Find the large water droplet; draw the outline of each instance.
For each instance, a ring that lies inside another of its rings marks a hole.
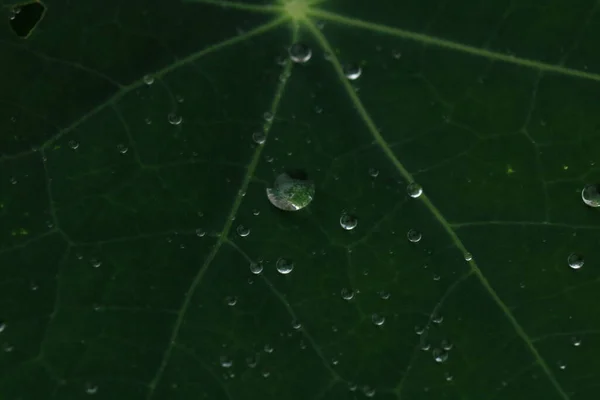
[[[311,59],[312,53],[311,49],[306,44],[302,43],[294,43],[289,49],[289,55],[291,60],[296,63],[305,63]]]
[[[291,174],[283,173],[276,178],[273,188],[267,188],[266,191],[269,201],[276,207],[285,211],[296,211],[306,207],[313,200],[315,192],[315,187],[313,182],[307,179],[305,174],[301,173],[295,173]]]
[[[600,184],[587,184],[583,189],[581,194],[583,202],[587,205],[591,207],[600,207]]]
[[[279,258],[276,263],[276,268],[279,273],[283,274],[287,274],[291,273],[294,267],[294,265],[292,261],[288,259],[284,258]]]
[[[407,237],[409,241],[415,243],[419,242],[422,238],[422,234],[418,231],[414,229],[410,229],[407,234]]]
[[[341,291],[341,295],[343,299],[348,301],[354,298],[354,292],[352,289],[344,288]]]
[[[465,262],[466,261],[471,261],[473,258],[472,254],[468,252],[467,251],[464,255]]]
[[[178,115],[174,113],[169,113],[168,116],[168,120],[171,125],[180,125],[182,121],[182,116]]]
[[[442,363],[446,361],[448,357],[448,353],[445,351],[441,349],[435,348],[437,349],[433,349],[432,354],[434,358],[435,361],[439,363]]]
[[[253,262],[251,262],[250,265],[250,270],[253,274],[257,275],[261,273],[263,270],[263,268],[262,264]]]
[[[243,225],[239,225],[236,229],[237,234],[241,237],[247,237],[250,233],[250,229],[246,227]]]
[[[580,255],[575,253],[573,253],[568,256],[568,265],[573,269],[580,269],[584,264],[584,260],[583,256]]]
[[[385,322],[385,317],[377,313],[373,313],[371,317],[373,323],[378,326],[382,326]]]
[[[346,230],[350,230],[354,229],[357,225],[358,223],[358,219],[353,215],[344,213],[340,218],[340,226]]]
[[[352,63],[344,65],[343,70],[345,76],[350,80],[354,80],[358,79],[361,75],[362,74],[362,70],[360,66],[355,63]]]
[[[411,182],[407,187],[407,192],[411,198],[416,198],[420,197],[423,192],[423,190],[421,186],[417,183],[415,182]]]

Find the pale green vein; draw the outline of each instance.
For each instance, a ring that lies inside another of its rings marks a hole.
[[[250,4],[239,2],[223,0],[183,0],[183,2],[188,3],[198,3],[202,4],[215,5],[224,8],[231,9],[235,9],[245,11],[265,13],[285,13],[284,5],[264,4]]]
[[[322,19],[353,27],[360,28],[391,35],[425,44],[447,49],[461,52],[496,61],[504,62],[538,70],[550,72],[585,79],[596,81],[600,81],[600,74],[592,73],[578,70],[558,65],[548,64],[540,61],[523,58],[479,48],[448,40],[420,33],[405,30],[341,15],[318,9],[309,8],[306,14]]]
[[[504,226],[538,227],[547,227],[566,228],[576,230],[600,230],[600,226],[596,225],[582,225],[541,221],[538,222],[534,221],[474,221],[458,223],[450,223],[450,226],[455,229],[474,227]]]
[[[282,16],[243,34],[241,34],[205,48],[173,63],[155,72],[152,75],[159,78],[178,68],[193,62],[206,55],[249,39],[252,37],[265,33],[284,23],[289,18]],[[114,104],[123,97],[134,90],[145,85],[142,79],[125,86],[105,102],[98,105],[86,114],[81,117],[46,141],[40,147],[41,149],[48,148],[65,135],[71,132],[97,114],[109,106]]]
[[[201,282],[205,274],[224,242],[226,242],[235,217],[242,202],[245,193],[251,181],[260,158],[264,146],[260,145],[256,148],[249,164],[241,185],[240,189],[234,200],[233,204],[225,220],[223,228],[218,237],[216,242],[211,251],[198,271],[186,293],[184,300],[173,327],[166,349],[159,367],[154,377],[150,383],[148,393],[145,399],[151,399],[169,360],[184,319],[193,296]],[[291,74],[292,66],[291,62],[288,62],[281,76],[269,111],[274,116],[276,115],[286,84]],[[263,129],[267,138],[273,123],[274,118],[265,122]]]
[[[336,73],[358,113],[376,142],[401,175],[409,182],[414,182],[413,177],[396,157],[388,144],[381,135],[357,94],[346,78],[339,60],[329,42],[312,21],[305,19],[303,21],[314,36],[323,49],[331,55],[331,62]],[[562,388],[546,362],[542,357],[527,334],[505,304],[500,298],[480,269],[475,260],[471,258],[467,263],[472,271],[497,305],[505,315],[508,320],[527,347],[555,389],[564,400],[569,400],[569,396]],[[468,251],[450,224],[428,197],[425,193],[418,197],[438,221],[450,237],[457,248],[465,255]]]

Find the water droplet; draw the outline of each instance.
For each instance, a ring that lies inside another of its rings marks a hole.
[[[580,255],[575,253],[573,253],[568,256],[568,265],[573,269],[580,269],[584,264],[584,260],[583,256]]]
[[[6,323],[4,322],[0,322],[0,333],[4,332],[6,328]]]
[[[253,354],[255,355],[248,356],[246,359],[246,364],[247,364],[249,368],[254,368],[257,366],[259,359],[259,355],[257,354]]]
[[[362,391],[365,396],[369,398],[375,397],[374,396],[376,392],[375,389],[367,385],[365,385],[362,387]]]
[[[264,349],[265,352],[270,354],[273,353],[274,349],[270,344],[265,344]]]
[[[252,134],[253,141],[258,144],[264,144],[266,140],[266,134],[262,131],[257,131]]]
[[[448,372],[447,372],[443,375],[445,376],[445,380],[449,382],[453,380],[453,376]]]
[[[370,176],[374,178],[378,177],[379,173],[379,170],[375,168],[369,168],[369,170],[368,172]]]
[[[433,276],[433,280],[436,281],[440,281],[441,277],[440,275],[434,274]]]
[[[94,258],[90,260],[90,264],[95,268],[99,268],[102,264],[103,263],[99,260]]]
[[[312,53],[311,49],[306,44],[302,43],[294,43],[289,49],[289,55],[291,60],[296,63],[305,63],[311,59]]]
[[[287,274],[291,273],[294,267],[294,265],[292,261],[288,259],[284,258],[279,258],[276,263],[276,268],[279,273],[283,274]]]
[[[79,143],[77,141],[73,140],[69,140],[68,145],[71,149],[75,150],[79,148]]]
[[[417,198],[421,196],[423,192],[423,190],[421,186],[417,183],[415,182],[411,182],[407,187],[407,192],[411,198]]]
[[[409,241],[415,243],[419,242],[422,238],[422,234],[418,231],[414,229],[410,229],[407,234],[407,237]]]
[[[263,270],[263,268],[262,264],[253,262],[251,262],[250,265],[250,270],[253,274],[257,275],[261,273]]]
[[[362,74],[362,70],[360,66],[359,65],[355,63],[350,63],[352,64],[348,64],[344,65],[343,70],[345,76],[350,80],[354,80],[358,79],[361,75]]]
[[[446,361],[448,357],[448,353],[445,351],[441,349],[435,348],[437,349],[433,349],[432,353],[434,360],[438,363],[442,363]]]
[[[390,298],[391,296],[392,295],[388,292],[384,290],[380,290],[382,291],[379,291],[379,295],[381,299],[386,300]]]
[[[267,188],[266,191],[269,201],[276,207],[285,211],[296,211],[306,207],[312,202],[315,192],[315,188],[314,183],[306,178],[306,175],[300,172],[292,175],[285,173],[280,174],[276,179],[273,188]]]
[[[168,120],[170,124],[176,126],[176,125],[180,125],[182,122],[182,116],[178,115],[174,113],[169,113],[168,116]]]
[[[443,339],[441,343],[441,347],[445,350],[449,351],[450,350],[453,348],[453,343],[448,339]]]
[[[373,323],[378,326],[382,326],[385,322],[385,317],[379,314],[375,313],[371,315],[371,318]]]
[[[343,299],[348,301],[354,298],[354,292],[352,289],[344,288],[341,291],[341,295]]]
[[[85,390],[86,394],[93,395],[97,393],[98,391],[98,386],[89,382],[85,384]]]
[[[573,346],[577,347],[581,346],[582,342],[582,339],[576,336],[572,336],[571,338],[571,342]]]
[[[265,379],[269,377],[270,376],[270,372],[266,370],[265,369],[262,373],[263,378],[265,378]]]
[[[177,102],[179,103],[183,103],[184,101],[184,100],[183,96],[179,95],[176,95],[175,97]]]
[[[432,322],[437,324],[441,324],[443,321],[443,317],[440,313],[436,314],[432,317]]]
[[[117,146],[117,150],[122,154],[126,154],[128,151],[128,147],[123,144],[118,144]]]
[[[269,122],[273,120],[274,116],[273,113],[269,112],[265,112],[263,115],[263,119],[264,117],[265,121],[267,121]]]
[[[227,296],[225,300],[227,305],[230,306],[235,306],[237,303],[237,297],[233,296]]]
[[[10,177],[9,181],[12,185],[16,185],[18,182],[19,181],[15,178],[17,177]]]
[[[204,237],[206,234],[205,230],[201,228],[197,228],[195,232],[198,237]]]
[[[302,327],[301,323],[297,320],[293,320],[295,321],[292,321],[292,327],[294,330],[298,330]]]
[[[472,254],[468,252],[467,251],[464,255],[465,262],[466,260],[467,262],[472,260],[473,258]]]
[[[430,350],[431,346],[429,343],[425,342],[421,342],[420,347],[421,350],[426,352]]]
[[[227,356],[223,355],[221,356],[220,357],[220,363],[221,367],[225,368],[229,368],[233,366],[233,360]]]
[[[247,237],[250,233],[250,229],[246,227],[243,225],[239,225],[236,229],[237,234],[241,237]]]
[[[583,189],[581,194],[583,202],[587,205],[591,207],[600,207],[600,184],[587,184]]]
[[[151,125],[152,123],[152,122],[151,118],[145,118],[145,120],[144,120],[147,125]]]
[[[392,57],[395,59],[400,59],[402,54],[401,53],[401,52],[397,50],[393,50],[392,53]]]
[[[353,215],[344,213],[340,218],[340,224],[342,228],[346,230],[350,230],[354,229],[357,225],[358,223],[358,219]]]
[[[425,327],[424,326],[420,326],[416,325],[414,329],[415,333],[420,336],[421,335],[424,333],[425,329]]]
[[[148,74],[143,77],[143,82],[147,85],[149,86],[153,84],[155,80],[154,76]]]
[[[315,106],[314,109],[315,113],[319,114],[323,113],[323,108],[320,106]]]
[[[563,361],[559,361],[558,360],[557,365],[561,370],[565,370],[567,367],[566,363],[563,362]]]
[[[252,212],[253,215],[256,216],[260,215],[260,211],[257,209],[253,209]]]
[[[349,391],[351,391],[353,392],[357,390],[358,389],[358,385],[356,383],[352,382],[348,382],[348,387]]]

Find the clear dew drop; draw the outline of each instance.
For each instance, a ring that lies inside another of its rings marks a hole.
[[[230,357],[223,355],[219,359],[221,367],[226,368],[231,368],[233,365],[233,361]]]
[[[447,371],[444,375],[447,382],[451,382],[453,380],[453,376],[448,372]]]
[[[341,291],[341,296],[343,300],[349,301],[353,299],[355,294],[353,290],[351,289],[346,288],[342,288]]]
[[[421,335],[424,333],[426,327],[417,325],[414,328],[415,333],[420,336]]]
[[[308,62],[312,56],[312,51],[309,46],[303,43],[294,43],[288,50],[290,58],[293,62],[302,64]]]
[[[147,85],[149,86],[153,84],[155,80],[154,76],[148,74],[143,77],[143,82]]]
[[[102,264],[103,263],[99,260],[94,258],[90,260],[90,262],[91,266],[95,268],[99,268]]]
[[[385,317],[377,313],[373,313],[371,317],[372,322],[377,326],[382,326],[385,322]]]
[[[557,364],[558,368],[561,370],[565,370],[567,367],[566,363],[562,361],[558,361]]]
[[[369,168],[368,172],[371,177],[374,178],[378,177],[379,173],[379,170],[375,168]]]
[[[259,355],[257,354],[253,354],[255,355],[248,356],[246,359],[246,363],[249,368],[255,368],[258,364],[259,359]]]
[[[430,350],[431,349],[431,345],[429,343],[425,342],[421,342],[420,347],[421,350],[426,352]]]
[[[85,384],[85,390],[86,394],[91,395],[93,395],[97,393],[98,391],[98,386],[92,383],[89,382]]]
[[[273,120],[274,116],[272,112],[266,111],[263,115],[264,120],[269,122]]]
[[[581,346],[582,342],[582,339],[576,336],[572,336],[571,338],[571,342],[573,346],[577,347]],[[1,333],[1,329],[0,331]]]
[[[247,237],[250,233],[250,229],[246,227],[243,225],[238,225],[236,229],[237,234],[241,237]]]
[[[237,297],[235,296],[227,296],[225,299],[225,301],[227,305],[232,307],[236,305],[237,303]]]
[[[168,120],[170,124],[176,126],[181,124],[183,119],[181,118],[183,117],[174,113],[169,113],[168,116]]]
[[[287,274],[291,273],[294,267],[294,265],[292,261],[288,259],[284,258],[279,258],[276,263],[276,267],[277,271],[281,274]]]
[[[264,352],[270,354],[274,352],[274,350],[273,346],[269,344],[265,344],[264,349],[263,347]]]
[[[370,398],[374,397],[376,393],[375,389],[367,385],[365,385],[362,387],[362,391],[365,396],[369,398]]]
[[[258,274],[262,273],[263,269],[263,268],[262,264],[253,262],[251,262],[249,267],[252,274],[258,275]]]
[[[443,321],[443,316],[441,314],[437,313],[432,317],[432,322],[437,324],[441,324]]]
[[[358,223],[358,219],[353,215],[344,213],[340,218],[339,222],[340,222],[341,227],[346,230],[350,230],[355,229]]]
[[[423,192],[423,191],[422,187],[417,183],[415,182],[411,182],[407,187],[407,192],[409,196],[413,198],[417,198],[421,196]]]
[[[0,333],[4,332],[6,328],[6,323],[1,321],[0,322]]]
[[[311,203],[314,197],[315,191],[314,183],[306,178],[306,174],[298,173],[293,176],[287,173],[281,173],[276,179],[272,188],[266,188],[267,196],[272,205],[284,211],[297,211],[303,209]]]
[[[348,382],[348,390],[352,392],[356,391],[358,389],[358,385],[356,383],[352,382]]]
[[[360,77],[362,73],[362,69],[361,68],[358,64],[354,63],[352,63],[344,65],[343,70],[345,77],[350,80],[355,80],[359,78]]]
[[[436,348],[432,350],[432,355],[434,359],[437,363],[442,363],[446,361],[448,357],[448,352],[447,352],[442,349]]]
[[[446,350],[447,351],[451,350],[453,348],[453,344],[449,339],[445,339],[441,341],[441,345],[442,349]]]
[[[294,330],[298,330],[301,329],[302,325],[298,320],[294,320],[293,322],[292,320],[292,327]]]
[[[79,142],[78,142],[75,140],[69,140],[68,145],[71,149],[76,150],[79,148]]]
[[[128,147],[123,144],[118,144],[117,147],[118,152],[121,154],[126,154],[128,151]]]
[[[388,291],[382,290],[378,293],[380,298],[384,300],[388,300],[391,296],[391,295]]]
[[[573,253],[568,256],[568,265],[573,269],[580,269],[584,264],[584,260],[583,256],[580,255],[575,253]]]
[[[410,229],[407,234],[407,237],[410,242],[415,243],[419,242],[422,238],[422,234],[418,231],[414,229]]]
[[[266,134],[262,131],[257,131],[253,133],[252,136],[253,141],[257,144],[264,144],[266,140]]]
[[[587,184],[582,190],[581,196],[584,203],[588,206],[596,208],[596,207],[600,207],[600,184]]]
[[[196,235],[199,237],[204,237],[206,235],[206,231],[205,230],[201,228],[197,228],[195,231]]]
[[[473,258],[472,254],[468,252],[464,254],[464,258],[467,262],[472,260]]]

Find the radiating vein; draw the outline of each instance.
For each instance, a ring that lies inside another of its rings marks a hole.
[[[211,251],[198,271],[185,295],[183,302],[171,332],[170,338],[158,369],[154,377],[150,383],[148,393],[145,399],[151,399],[154,394],[154,391],[162,376],[174,347],[192,298],[211,264],[224,242],[226,242],[235,217],[242,202],[245,193],[251,181],[261,156],[263,145],[257,146],[251,159],[239,190],[235,198],[229,213],[225,218],[224,226],[218,237],[216,242]],[[270,108],[270,113],[274,116],[276,115],[286,84],[291,74],[292,66],[291,62],[288,62],[280,79]],[[274,118],[267,120],[264,126],[264,132],[267,137],[272,126]]]
[[[183,2],[188,3],[197,3],[213,5],[219,6],[223,8],[232,9],[236,9],[244,11],[256,12],[265,13],[285,13],[284,5],[264,4],[249,4],[241,2],[232,1],[224,0],[183,0]]]
[[[372,22],[364,21],[356,18],[348,17],[315,8],[308,8],[307,13],[312,16],[320,19],[327,20],[352,27],[361,28],[410,40],[425,44],[469,54],[489,59],[491,60],[504,62],[538,70],[546,71],[578,78],[586,79],[600,82],[600,74],[583,71],[562,66],[563,65],[554,65],[535,60],[513,56],[452,41],[424,34],[384,25]]]
[[[335,52],[323,34],[314,24],[311,20],[303,19],[304,22],[322,48],[331,55],[331,62],[336,73],[358,113],[376,142],[401,175],[409,182],[414,182],[413,177],[395,155],[376,127],[374,122],[365,108],[357,94],[346,78],[339,60]],[[508,320],[519,336],[523,341],[555,389],[564,400],[570,399],[557,380],[546,362],[542,357],[527,334],[506,305],[500,298],[480,269],[475,260],[471,258],[467,263],[469,267]],[[438,221],[450,237],[455,246],[464,254],[469,253],[451,225],[431,201],[425,193],[418,197]],[[312,12],[313,16],[321,13]]]
[[[457,223],[450,223],[450,226],[455,229],[474,227],[504,226],[518,226],[525,227],[529,226],[538,227],[547,227],[566,228],[576,230],[600,230],[600,226],[596,225],[582,225],[563,223],[558,223],[543,221],[499,221],[493,220],[491,221],[473,221]]]

